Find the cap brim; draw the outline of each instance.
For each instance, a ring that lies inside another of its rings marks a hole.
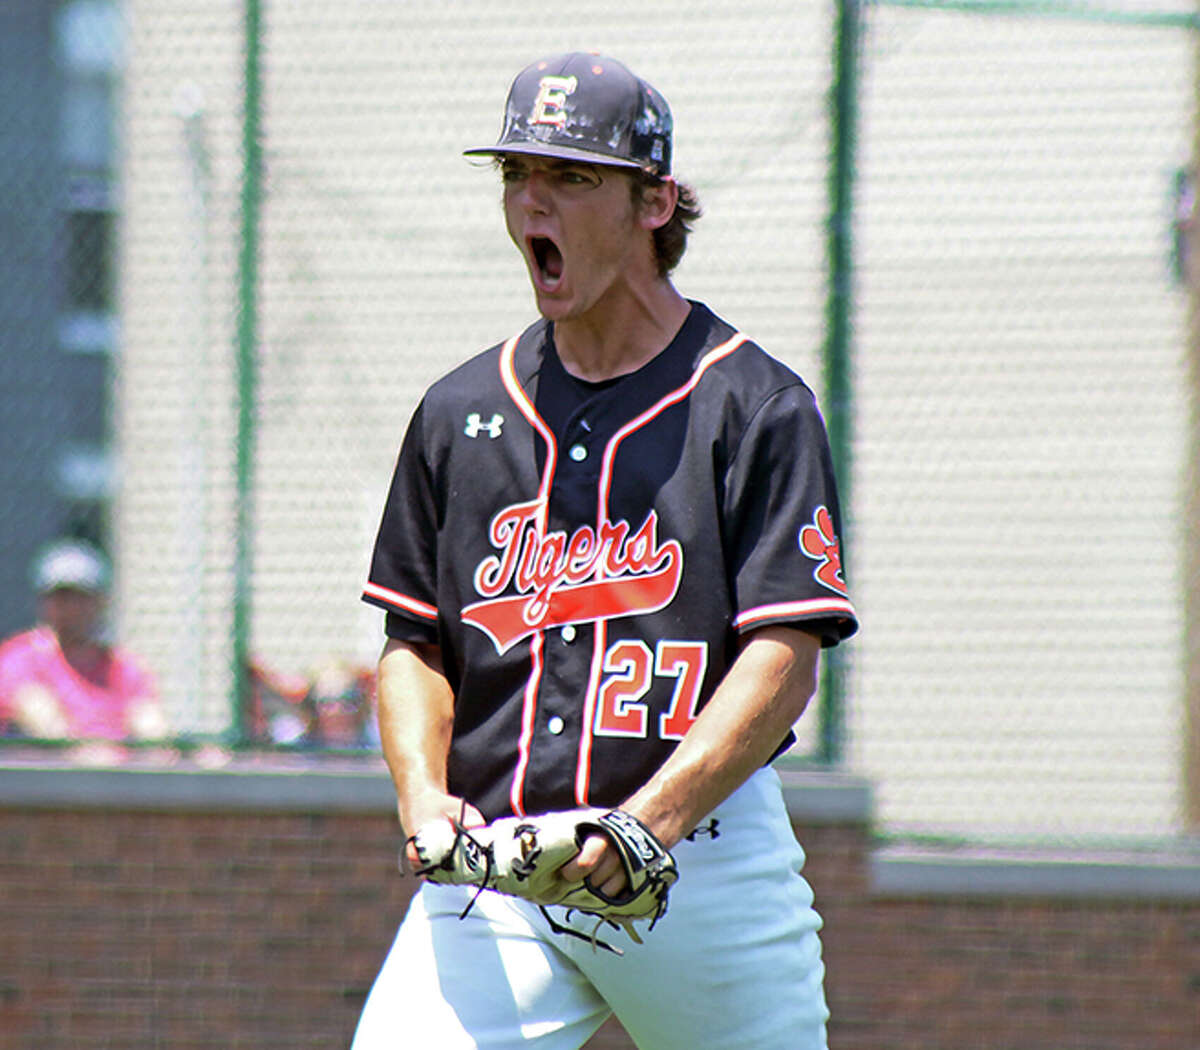
[[[93,595],[102,595],[106,592],[103,587],[93,581],[59,580],[42,585],[38,590],[38,595],[47,595],[64,590]]]
[[[577,161],[636,170],[647,170],[635,162],[606,154],[553,143],[525,142],[515,142],[471,149],[463,151],[463,156],[490,156],[521,155],[538,156]]]

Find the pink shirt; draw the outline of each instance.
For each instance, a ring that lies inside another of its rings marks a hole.
[[[152,677],[128,654],[118,648],[108,648],[94,673],[84,676],[65,659],[54,632],[45,627],[38,627],[17,635],[0,645],[0,723],[10,721],[17,688],[27,683],[36,683],[51,692],[59,702],[70,726],[71,735],[76,738],[119,740],[128,737],[127,718],[130,707],[139,700],[155,697],[156,691]]]

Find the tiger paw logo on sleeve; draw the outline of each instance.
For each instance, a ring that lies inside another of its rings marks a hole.
[[[839,540],[835,532],[831,514],[825,505],[820,505],[816,509],[812,523],[806,525],[800,530],[798,542],[801,550],[809,557],[819,562],[813,573],[815,579],[825,587],[841,595],[847,595],[848,590],[842,576],[842,564]]]

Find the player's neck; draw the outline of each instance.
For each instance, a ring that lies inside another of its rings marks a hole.
[[[625,296],[620,304],[604,303],[584,316],[556,322],[554,330],[555,345],[561,362],[569,374],[593,383],[635,372],[669,345],[689,315],[690,305],[668,280],[663,279],[643,286]]]

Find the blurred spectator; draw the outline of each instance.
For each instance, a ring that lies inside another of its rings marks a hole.
[[[353,667],[342,661],[332,660],[314,671],[306,701],[312,716],[310,736],[315,746],[336,749],[359,749],[375,746],[374,693],[374,669]]]
[[[340,659],[330,659],[317,666],[306,675],[284,673],[270,667],[260,660],[251,660],[248,670],[250,686],[249,703],[243,718],[246,736],[251,743],[292,747],[355,750],[376,748],[378,742],[374,714],[374,669],[354,666]]]
[[[109,565],[97,549],[79,540],[62,540],[47,548],[35,562],[32,579],[38,598],[38,625],[0,644],[0,723],[11,733],[39,739],[118,742],[160,740],[169,730],[152,677],[130,653],[110,643],[104,636],[103,625],[110,581]]]
[[[310,716],[304,705],[310,683],[303,676],[283,673],[256,659],[252,659],[247,669],[250,687],[247,707],[242,713],[244,736],[249,743],[295,746],[307,743],[310,730]]]

